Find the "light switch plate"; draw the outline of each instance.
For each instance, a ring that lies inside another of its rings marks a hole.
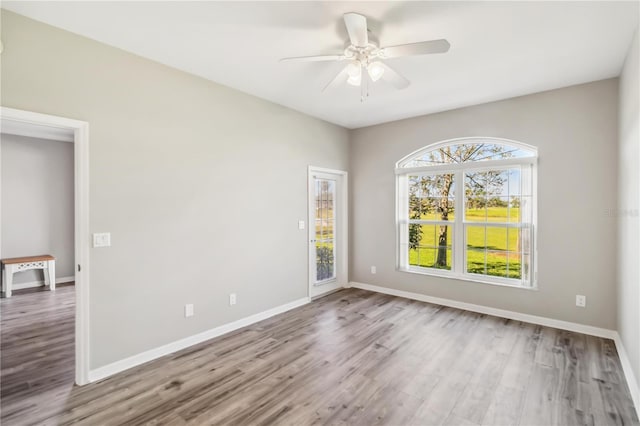
[[[305,228],[305,222],[302,220],[301,219],[298,223],[298,226],[299,230],[304,230]]]
[[[192,304],[186,304],[185,307],[185,318],[190,317],[192,317],[194,314],[194,305]]]
[[[94,233],[93,236],[93,246],[94,248],[103,247],[107,247],[111,246],[110,239],[110,233]]]

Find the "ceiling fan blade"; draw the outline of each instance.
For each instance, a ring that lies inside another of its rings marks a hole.
[[[346,66],[322,89],[322,92],[326,91],[327,89],[335,87],[345,82],[348,78],[348,74],[347,72],[349,67],[347,66]]]
[[[386,47],[382,49],[382,58],[392,58],[405,56],[418,55],[444,53],[449,50],[450,46],[449,42],[443,38],[438,40],[426,41],[399,45]]]
[[[340,61],[346,58],[344,55],[321,55],[317,56],[313,56],[295,57],[283,58],[278,61],[282,62],[294,61],[303,62],[326,61]]]
[[[381,78],[383,80],[388,82],[398,89],[402,89],[407,88],[410,84],[409,80],[408,80],[383,62],[380,62],[381,65],[385,70]]]
[[[351,44],[358,47],[365,47],[368,45],[367,20],[365,16],[355,13],[346,13],[343,17],[345,22],[346,28],[350,38]]]

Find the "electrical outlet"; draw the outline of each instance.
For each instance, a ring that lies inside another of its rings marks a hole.
[[[376,266],[371,266],[371,274],[376,274],[377,272]]]
[[[576,295],[576,306],[581,307],[586,307],[586,296],[582,295]]]
[[[231,306],[236,304],[237,302],[237,297],[235,293],[231,293],[229,296],[229,305]]]
[[[194,314],[194,305],[192,304],[186,304],[185,306],[185,310],[184,315],[185,313],[185,318],[192,317]]]

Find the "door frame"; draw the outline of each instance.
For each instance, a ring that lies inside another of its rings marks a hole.
[[[345,171],[319,167],[308,165],[308,229],[307,236],[308,272],[307,278],[308,282],[308,297],[311,299],[322,296],[338,289],[348,286],[349,261],[348,250],[349,249],[348,242],[349,233],[348,220],[348,173]],[[315,260],[311,255],[310,245],[315,236],[315,201],[314,199],[315,191],[313,179],[315,173],[330,174],[335,176],[340,180],[336,188],[336,199],[338,206],[336,210],[336,227],[335,231],[337,235],[336,242],[336,280],[334,285],[328,286],[325,291],[319,290],[322,286],[314,286],[315,278],[314,274],[315,268]]]
[[[89,209],[89,123],[87,122],[56,116],[11,108],[1,107],[0,112],[3,121],[11,121],[25,125],[41,125],[72,130],[74,135],[74,206],[75,216],[74,220],[75,258],[75,296],[76,300],[75,317],[75,382],[79,385],[89,384],[89,358],[90,350],[89,327],[90,256]]]

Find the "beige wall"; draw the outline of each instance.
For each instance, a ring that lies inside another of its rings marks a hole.
[[[307,165],[343,169],[348,165],[348,134],[346,130],[231,89],[20,16],[2,10],[2,105],[88,121],[90,125],[90,231],[112,233],[112,248],[92,249],[90,301],[91,368],[95,368],[252,314],[307,296],[307,232],[298,230],[297,220],[306,220]],[[186,320],[183,316],[185,303],[195,303],[195,316]],[[228,293],[237,292],[238,305],[228,307]]]
[[[637,380],[640,387],[640,225],[640,157],[639,106],[640,88],[638,82],[638,76],[640,72],[638,32],[637,31],[631,46],[620,78],[619,151],[619,209],[617,213],[619,220],[618,262],[617,267],[619,271],[618,290],[618,321],[617,326]]]
[[[1,254],[2,258],[44,254],[50,254],[56,257],[56,278],[74,277],[74,155],[72,143],[1,134],[1,175],[0,179],[1,207]],[[43,280],[42,271],[30,270],[15,275],[14,284]]]
[[[352,132],[350,158],[351,186],[351,280],[444,298],[612,329],[616,326],[615,252],[616,248],[616,220],[607,210],[616,208],[617,122],[617,78],[512,99],[359,129]],[[537,291],[482,284],[396,271],[394,166],[398,160],[415,150],[438,141],[467,136],[488,136],[512,139],[536,146],[539,150],[538,185],[538,250],[539,270]],[[587,308],[575,307],[575,294],[587,295]],[[377,266],[377,274],[370,274],[371,265]]]

